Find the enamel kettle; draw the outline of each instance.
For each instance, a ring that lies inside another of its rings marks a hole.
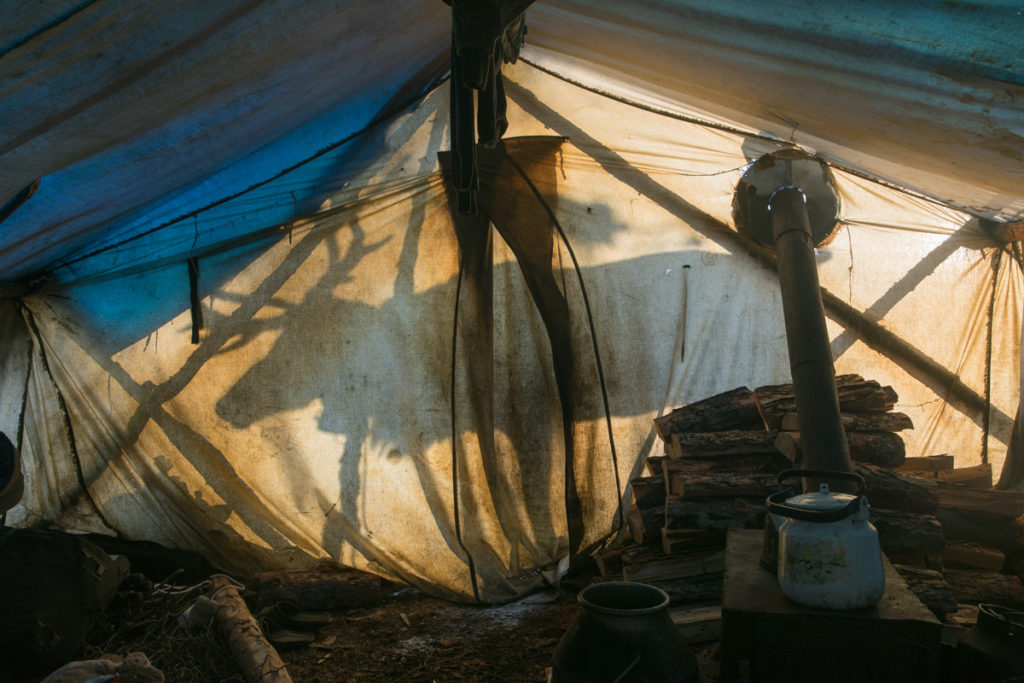
[[[801,477],[821,481],[817,491],[795,494],[789,486],[767,498],[767,509],[772,518],[766,522],[777,529],[777,574],[781,590],[792,600],[805,606],[835,609],[853,609],[874,606],[884,594],[885,580],[877,530],[871,525],[863,478],[853,473],[806,470],[788,470],[778,474],[778,483]],[[844,481],[856,483],[858,487],[856,494],[832,492],[827,481]]]

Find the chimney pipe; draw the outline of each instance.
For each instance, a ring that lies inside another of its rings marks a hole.
[[[804,469],[850,472],[851,466],[847,442],[841,419],[833,361],[822,302],[815,258],[815,249],[806,208],[806,199],[803,190],[793,185],[777,188],[770,196],[768,210],[771,218],[787,337],[789,359],[794,387]]]
[[[790,362],[801,441],[802,469],[851,472],[851,465],[845,431],[841,421],[834,366],[821,297],[814,249],[834,232],[838,221],[839,203],[830,171],[826,165],[799,150],[785,149],[758,158],[745,171],[734,196],[734,218],[740,232],[766,246],[775,248]],[[805,481],[805,488],[816,489],[817,482]]]

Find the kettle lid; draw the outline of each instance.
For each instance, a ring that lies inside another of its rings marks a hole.
[[[783,516],[807,521],[828,523],[842,520],[858,512],[866,501],[863,497],[864,481],[862,477],[854,473],[811,470],[786,470],[778,475],[779,485],[787,480],[799,477],[848,481],[858,484],[858,490],[855,495],[831,492],[827,483],[821,483],[817,492],[809,492],[793,495],[793,489],[788,487],[766,498],[766,507],[770,513]]]
[[[828,483],[820,482],[818,492],[804,492],[786,499],[787,504],[803,509],[819,511],[828,511],[843,508],[850,504],[857,496],[845,493],[831,492]]]

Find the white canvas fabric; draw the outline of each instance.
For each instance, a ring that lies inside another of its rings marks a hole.
[[[60,126],[24,128],[0,155],[8,194],[43,174],[41,189],[1,225],[0,257],[11,279],[49,266],[47,287],[3,306],[1,429],[20,440],[27,494],[7,518],[17,524],[48,522],[197,549],[235,573],[332,561],[393,577],[456,600],[500,603],[559,577],[573,556],[619,532],[630,480],[661,447],[651,420],[674,407],[734,388],[789,381],[779,287],[772,265],[735,232],[732,197],[746,164],[790,140],[763,112],[778,106],[751,94],[751,111],[687,84],[696,77],[722,80],[746,63],[753,88],[774,59],[809,63],[831,26],[820,16],[796,35],[799,55],[749,38],[776,17],[731,18],[728,3],[698,12],[688,3],[639,3],[627,18],[616,3],[536,3],[529,11],[525,59],[504,68],[510,125],[501,154],[481,151],[482,203],[495,224],[454,221],[443,171],[448,139],[448,84],[432,85],[448,50],[445,5],[392,2],[352,25],[419,17],[384,50],[384,36],[342,39],[340,71],[356,71],[351,93],[324,82],[305,95],[298,79],[345,30],[313,24],[315,3],[287,13],[265,2],[229,18],[199,7],[187,44],[199,50],[223,22],[251,26],[259,58],[226,48],[217,70],[252,57],[251,73],[274,78],[297,100],[275,114],[284,93],[248,111],[196,93],[212,73],[184,47],[167,54],[177,99],[145,88],[149,76],[137,72],[138,102],[150,119],[143,134],[118,119],[117,81],[87,86]],[[886,127],[870,119],[864,91],[803,121],[794,139],[833,160],[842,218],[836,236],[816,253],[836,368],[893,386],[915,427],[904,433],[908,455],[954,454],[958,466],[1003,462],[1020,394],[1021,268],[1013,248],[995,245],[977,217],[1014,218],[1020,135],[1002,138],[1003,165],[964,147],[1020,105],[995,105],[990,118],[907,122],[905,147],[867,138]],[[904,111],[931,86],[931,62],[909,60],[905,80],[877,71],[885,60],[871,50],[873,75],[892,83],[890,111]],[[204,136],[231,129],[204,154],[186,139],[174,154],[171,120],[191,121],[188,102],[212,117]],[[101,1],[50,30],[84,30],[88,12],[104,12],[115,25],[129,6]],[[202,331],[193,345],[187,259],[198,262]],[[0,69],[11,62],[60,44],[46,32],[0,55]],[[954,130],[956,173],[922,137]],[[282,56],[253,16],[299,32]],[[812,73],[839,89],[859,66],[822,63]],[[674,50],[657,66],[635,51],[657,33]],[[60,139],[62,125],[77,129],[75,144],[49,153],[43,138]],[[798,99],[787,120],[799,121],[814,103]],[[98,26],[80,46],[97,51],[104,34]],[[580,529],[572,527],[569,490],[577,493]],[[36,122],[58,116],[41,97]],[[688,52],[716,41],[721,49],[700,52],[704,68]],[[855,24],[875,40],[884,38],[877,24]],[[230,87],[259,89],[238,72]],[[621,42],[605,39],[621,19]],[[85,135],[98,125],[109,139]]]

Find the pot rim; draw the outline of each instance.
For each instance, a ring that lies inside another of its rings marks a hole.
[[[599,613],[618,616],[642,616],[652,614],[666,609],[670,602],[670,596],[663,590],[655,586],[639,582],[625,581],[608,581],[590,585],[581,590],[577,596],[577,600],[583,607]],[[630,592],[634,598],[640,598],[643,606],[637,607],[626,606],[623,592]],[[596,595],[604,592],[614,594],[618,591],[620,599],[599,601]]]
[[[977,624],[981,629],[997,629],[1011,632],[1024,626],[1024,611],[994,603],[979,603],[979,614]]]

